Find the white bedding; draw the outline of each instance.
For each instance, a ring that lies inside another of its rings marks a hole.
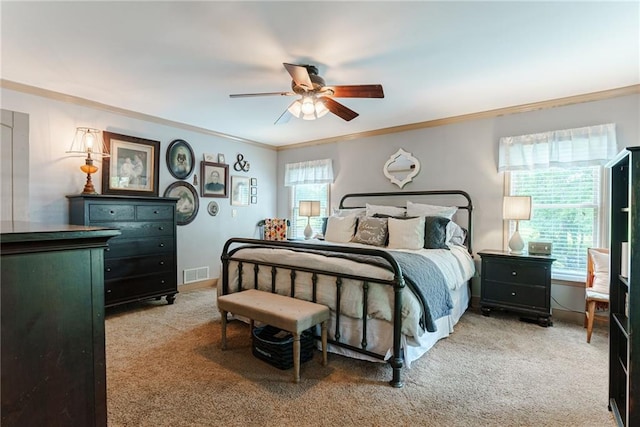
[[[418,253],[434,261],[443,273],[454,303],[453,313],[437,320],[437,332],[428,333],[420,325],[421,307],[416,297],[407,286],[403,292],[402,343],[407,366],[422,355],[439,339],[448,335],[467,307],[469,299],[467,281],[473,276],[475,269],[472,258],[465,247],[452,245],[451,250],[439,249],[404,250],[406,252]],[[349,272],[360,276],[393,279],[393,273],[384,268],[356,262],[351,260],[277,248],[241,249],[233,255],[236,259],[246,257],[247,262],[256,261],[270,261],[293,266],[304,267],[312,266],[321,270],[342,273]],[[393,290],[391,286],[370,282],[367,303],[368,311],[367,350],[390,357],[393,345],[393,328],[391,323],[393,311]],[[340,341],[359,347],[362,335],[363,306],[362,280],[344,279],[341,295]],[[317,302],[332,307],[332,317],[328,327],[329,337],[335,339],[335,321],[336,289],[334,277],[319,275],[317,287]],[[312,300],[311,273],[296,272],[295,297],[303,299]],[[276,282],[276,292],[285,295],[291,295],[291,278],[288,271],[279,271]],[[258,275],[258,289],[270,291],[272,279],[271,268],[262,266]],[[253,264],[243,264],[242,289],[254,289],[254,277]],[[238,275],[237,262],[231,262],[229,268],[229,292],[238,291]],[[330,346],[330,351],[358,358],[379,360],[335,346]],[[369,248],[373,246],[350,243],[339,245]],[[331,245],[325,242],[313,240],[309,243]],[[218,292],[223,290],[219,285]]]

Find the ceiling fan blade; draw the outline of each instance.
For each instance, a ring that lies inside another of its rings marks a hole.
[[[292,103],[279,117],[274,123],[275,124],[282,124],[287,123],[291,119],[292,115],[289,111],[289,107],[294,104]],[[296,102],[295,100],[294,103]]]
[[[313,85],[309,76],[308,70],[303,66],[293,64],[283,63],[284,66],[290,75],[291,75],[292,79],[296,85],[305,87],[312,91]]]
[[[331,98],[327,97],[320,97],[319,100],[324,103],[328,110],[334,114],[340,117],[346,121],[349,121],[357,117],[359,114],[340,103]]]
[[[366,98],[384,98],[384,94],[382,85],[377,84],[373,85],[352,85],[330,86],[325,86],[324,90],[334,91],[332,96],[337,97]]]
[[[279,96],[292,96],[296,95],[295,93],[291,92],[267,92],[263,93],[256,93],[234,94],[230,94],[229,97],[232,98],[249,97],[270,96],[278,95]]]

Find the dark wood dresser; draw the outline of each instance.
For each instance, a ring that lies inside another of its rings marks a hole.
[[[1,423],[2,427],[19,426],[107,426],[103,266],[103,254],[107,240],[121,233],[116,230],[96,229],[66,225],[58,226],[24,223],[2,223],[1,240]]]
[[[167,303],[172,304],[177,293],[176,220],[176,199],[172,198],[93,195],[68,196],[70,207],[70,224],[118,228],[122,234],[118,237],[110,241],[105,251],[105,307],[146,299],[166,297]]]
[[[550,302],[551,288],[551,266],[555,259],[549,256],[538,256],[522,254],[518,255],[504,251],[494,250],[484,250],[477,253],[481,258],[481,310],[484,315],[489,315],[492,308],[499,308],[520,313],[525,317],[534,317],[542,327],[552,325],[552,314]]]

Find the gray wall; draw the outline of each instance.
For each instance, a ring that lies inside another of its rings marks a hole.
[[[219,277],[222,246],[228,238],[237,236],[253,237],[259,219],[274,215],[276,208],[276,172],[277,152],[272,149],[160,124],[34,95],[3,89],[1,95],[3,109],[29,114],[29,205],[28,220],[41,223],[68,223],[68,202],[65,196],[82,192],[86,176],[78,168],[84,163],[82,157],[72,157],[65,152],[70,146],[76,127],[85,126],[161,142],[160,159],[159,196],[163,195],[166,188],[176,180],[168,171],[165,158],[167,146],[175,139],[185,139],[194,150],[197,164],[195,172],[200,179],[200,162],[204,153],[225,153],[230,175],[256,177],[258,181],[258,203],[246,207],[230,206],[230,199],[200,197],[200,206],[196,219],[188,225],[178,227],[178,261],[179,281],[182,285],[182,270],[209,266],[211,279]],[[233,162],[239,152],[251,163],[251,170],[247,173],[233,171]],[[217,216],[213,217],[207,213],[207,203],[216,200],[220,208]],[[92,177],[96,191],[101,192],[101,169]],[[186,181],[193,184],[193,174]],[[102,168],[102,163],[98,162],[97,167]],[[235,208],[236,216],[231,215]]]
[[[332,206],[337,206],[342,195],[353,192],[380,191],[399,191],[398,187],[387,180],[383,174],[382,168],[388,157],[401,148],[413,154],[421,162],[421,170],[411,183],[404,186],[403,190],[460,189],[470,193],[474,204],[474,250],[503,248],[505,242],[502,206],[504,174],[497,172],[498,144],[500,137],[579,127],[612,122],[617,124],[618,147],[640,145],[640,94],[622,97],[472,121],[330,144],[288,149],[278,153],[278,214],[283,216],[288,214],[288,191],[282,186],[285,163],[324,158],[333,158],[335,181],[331,188]],[[570,289],[566,286],[554,286],[553,295],[560,304],[576,311],[584,309],[584,294],[581,288]],[[480,295],[477,278],[473,288],[474,295]]]

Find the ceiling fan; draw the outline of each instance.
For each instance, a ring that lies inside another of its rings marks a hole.
[[[282,63],[292,78],[292,92],[275,92],[231,94],[231,98],[266,96],[293,96],[300,95],[300,98],[294,101],[275,122],[276,124],[287,122],[293,116],[307,120],[314,120],[331,112],[348,122],[360,115],[332,98],[384,98],[383,87],[379,84],[326,86],[323,78],[319,76],[317,67],[312,65],[299,65]]]

